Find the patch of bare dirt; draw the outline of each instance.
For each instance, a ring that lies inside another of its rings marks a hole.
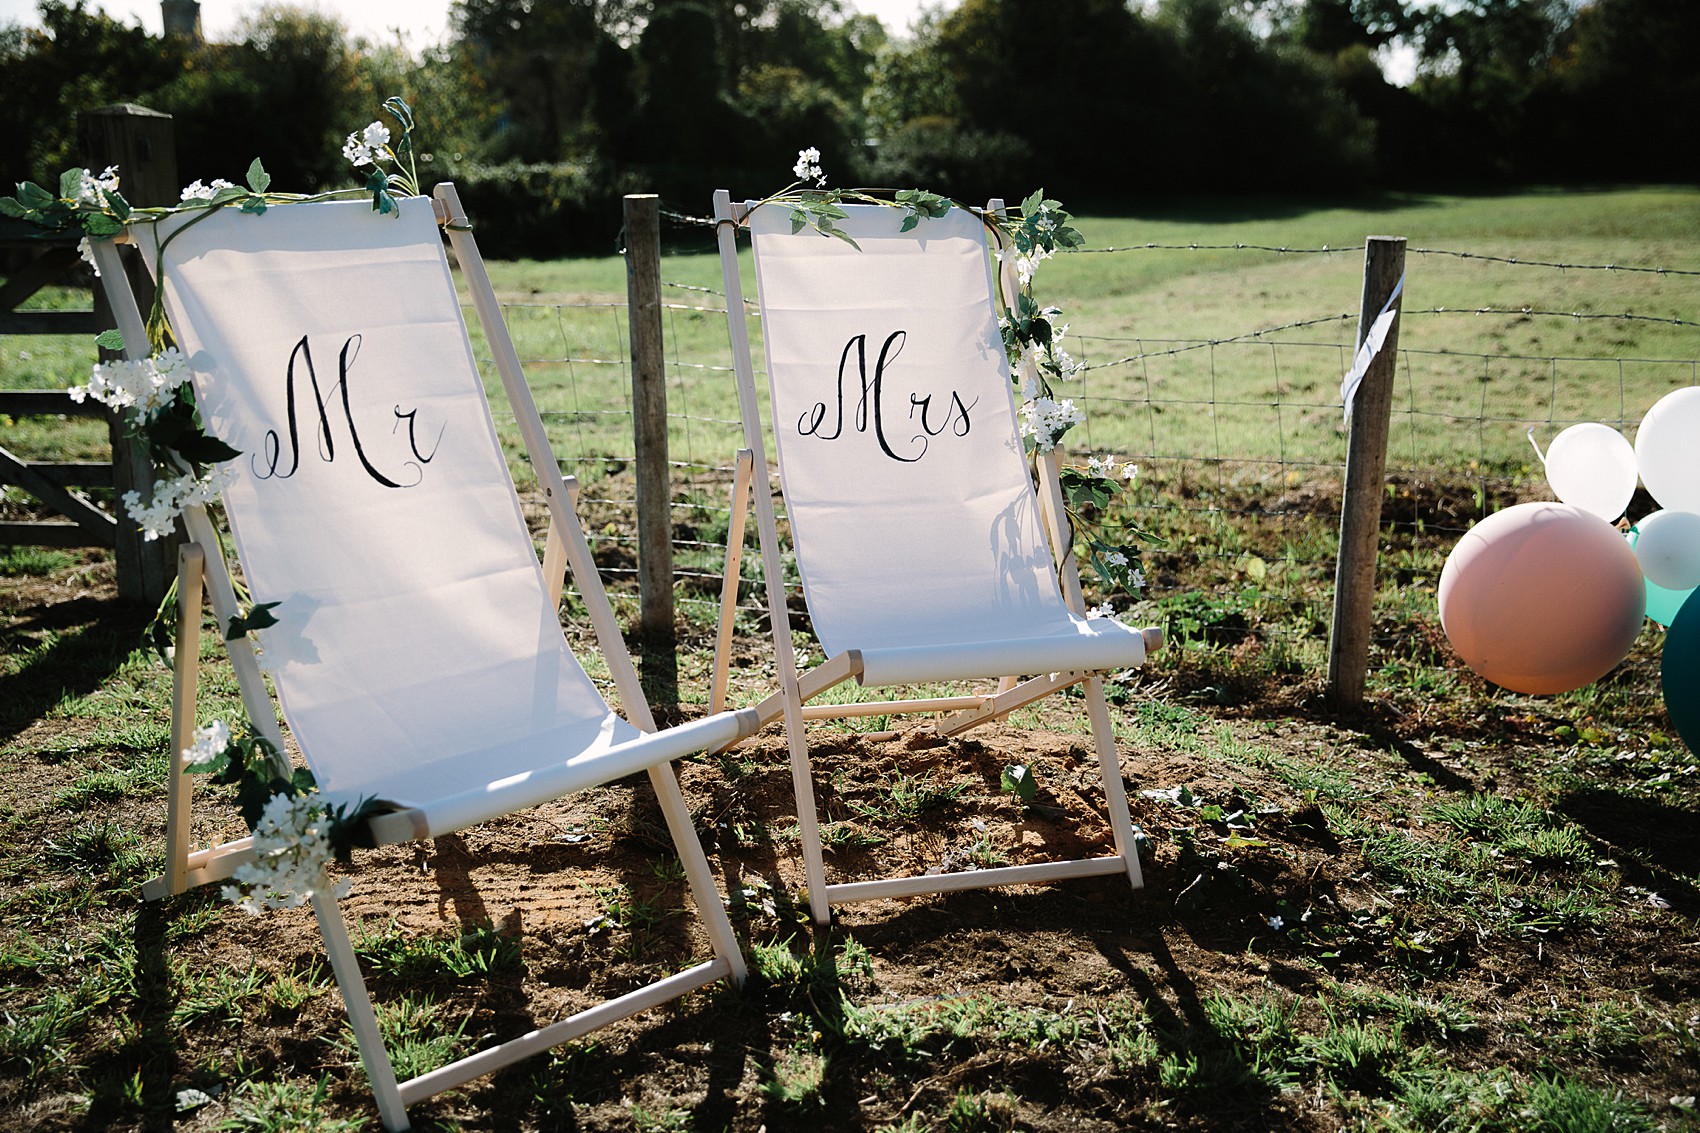
[[[799,987],[755,977],[743,991],[714,988],[413,1108],[417,1124],[470,1129],[632,1129],[635,1113],[687,1113],[698,1130],[869,1130],[914,1119],[928,1128],[960,1093],[1009,1096],[1006,1127],[1047,1130],[1162,1128],[1333,1130],[1354,1120],[1322,1087],[1177,1095],[1163,1085],[1159,1061],[1214,1049],[1213,1000],[1283,997],[1320,1029],[1354,992],[1457,1001],[1474,1022],[1424,1037],[1459,1069],[1555,1066],[1654,1105],[1693,1086],[1697,1043],[1657,1038],[1659,1025],[1693,1034],[1700,975],[1681,878],[1694,875],[1692,817],[1678,805],[1652,845],[1615,800],[1572,796],[1573,812],[1642,894],[1656,888],[1675,909],[1642,908],[1599,929],[1568,927],[1509,939],[1454,922],[1431,934],[1398,920],[1391,884],[1368,868],[1358,841],[1330,817],[1342,782],[1390,826],[1418,833],[1425,798],[1467,796],[1524,775],[1518,748],[1545,735],[1534,714],[1487,715],[1470,729],[1439,729],[1383,704],[1348,717],[1330,716],[1309,680],[1243,691],[1225,708],[1167,672],[1160,656],[1121,700],[1121,767],[1146,844],[1143,890],[1115,877],[842,906],[830,932],[808,925],[786,743],[773,728],[728,753],[683,764],[681,782],[746,949],[782,943],[820,965]],[[520,1033],[708,956],[647,785],[627,781],[425,844],[359,853],[345,910],[359,937],[452,938],[490,928],[519,945],[519,962],[482,979],[370,977],[379,1002],[422,996],[446,1003],[471,1047]],[[301,909],[250,919],[203,893],[145,907],[122,885],[61,927],[75,938],[97,923],[131,935],[137,974],[113,1021],[76,1052],[84,1070],[43,1091],[0,1086],[18,1128],[211,1128],[232,1114],[240,1080],[328,1081],[333,1115],[369,1116],[370,1104],[344,1044],[340,999],[322,985],[297,1006],[254,995],[233,1012],[207,1011],[188,1027],[167,1024],[211,972],[307,978],[321,965],[317,929]],[[917,729],[868,735],[820,725],[811,732],[820,817],[836,834],[827,866],[834,881],[1113,853],[1097,767],[1078,701],[1057,700],[1033,726],[998,725],[949,741]],[[163,828],[159,796],[56,805],[89,768],[75,740],[87,722],[53,715],[52,681],[27,672],[9,677],[23,696],[5,734],[7,836],[51,842],[88,820],[114,821],[157,847]],[[97,568],[71,578],[7,580],[0,603],[8,656],[87,636],[110,642],[140,629]],[[981,1001],[1075,1020],[1081,1048],[989,1035],[924,1042],[921,1059],[827,1034],[851,1012],[939,1010]],[[1605,989],[1640,998],[1646,1017],[1610,1050],[1564,1045],[1562,1027]],[[827,1050],[816,1102],[794,1109],[762,1088],[800,1047]],[[0,889],[1,906],[44,882],[72,887],[77,879],[14,851]],[[136,1074],[139,1105],[104,1095],[89,1108],[65,1086]],[[999,787],[1008,765],[1028,766],[1042,790],[1027,807]],[[198,839],[237,829],[228,804],[209,791]],[[741,647],[740,685],[761,687],[761,643]],[[177,1115],[166,1100],[188,1086],[220,1094]],[[1114,1043],[1143,1034],[1153,1059],[1112,1057]],[[14,972],[14,1007],[52,982]],[[846,940],[867,950],[865,970],[845,961]],[[1164,706],[1160,729],[1140,716],[1141,704]],[[1307,787],[1291,767],[1328,771]]]

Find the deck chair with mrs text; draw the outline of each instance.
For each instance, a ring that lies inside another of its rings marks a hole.
[[[321,891],[312,902],[385,1128],[408,1128],[407,1106],[719,979],[742,980],[745,966],[670,761],[734,741],[755,727],[753,713],[722,713],[657,732],[452,184],[430,197],[403,199],[399,217],[375,213],[367,201],[278,205],[256,216],[231,208],[133,226],[128,235],[151,265],[160,257],[164,303],[209,432],[240,451],[223,503],[241,572],[254,604],[274,603],[275,625],[229,643],[244,706],[257,731],[285,750],[265,678],[319,787],[331,801],[378,800],[385,808],[368,822],[378,846],[432,838],[642,771],[652,782],[712,947],[713,959],[405,1082],[397,1083],[337,900]],[[199,507],[186,514],[189,541],[182,556],[173,751],[191,745],[203,583],[221,628],[241,612],[213,517]],[[439,229],[445,225],[552,518],[540,565],[483,391]],[[228,877],[252,855],[251,838],[189,853],[191,777],[177,767],[169,780],[166,872],[145,887],[151,899]],[[624,712],[614,712],[569,649],[557,611],[567,565],[583,598]],[[146,336],[115,248],[97,248],[131,357],[146,354]]]
[[[756,708],[763,723],[782,719],[789,747],[812,916],[825,924],[835,903],[1120,873],[1141,886],[1140,862],[1103,688],[1103,673],[1141,665],[1162,632],[1086,617],[1054,451],[1037,458],[1037,485],[1024,452],[1001,335],[987,224],[962,207],[903,231],[904,212],[877,204],[846,204],[842,241],[796,225],[784,203],[735,204],[724,190],[715,197],[717,223],[745,445],[740,457],[711,709],[722,705],[738,555],[751,483],[779,688]],[[1075,685],[1083,686],[1115,852],[1092,858],[874,880],[827,882],[808,751],[807,722],[854,715],[937,713],[936,732],[957,734]],[[785,600],[779,539],[737,258],[737,229],[751,232],[780,492],[812,627],[826,655],[821,665],[799,673]],[[846,704],[808,703],[851,678],[870,688],[995,679],[994,691]]]

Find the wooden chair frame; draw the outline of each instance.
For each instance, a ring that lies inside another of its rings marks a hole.
[[[409,1129],[407,1107],[562,1043],[725,978],[740,986],[748,971],[681,792],[670,760],[748,735],[756,726],[754,714],[746,711],[693,722],[654,736],[653,750],[614,768],[594,767],[560,793],[582,789],[640,770],[646,770],[683,863],[690,888],[712,943],[714,959],[409,1080],[397,1082],[338,902],[323,892],[311,899],[384,1126],[391,1130]],[[655,723],[575,512],[576,484],[561,475],[455,188],[446,182],[436,187],[432,200],[477,312],[551,513],[543,564],[549,593],[558,606],[568,568],[576,579],[628,720],[645,733],[655,733]],[[238,615],[239,605],[219,535],[205,509],[196,507],[185,515],[189,541],[179,554],[177,643],[175,648],[171,743],[173,754],[193,746],[203,595],[221,626]],[[229,877],[254,856],[251,837],[192,852],[188,846],[194,779],[174,757],[167,785],[166,863],[163,873],[144,884],[144,897],[153,901]],[[282,754],[284,742],[253,644],[244,636],[227,644],[245,710],[258,731]],[[132,292],[111,243],[96,243],[96,255],[131,358],[147,356],[148,339]],[[371,818],[369,827],[378,846],[411,841],[426,834],[418,812],[398,811]]]
[[[808,703],[836,685],[863,676],[862,656],[853,648],[832,656],[806,672],[799,672],[785,599],[773,481],[766,450],[737,258],[736,231],[747,219],[751,208],[723,190],[715,194],[715,214],[745,446],[737,455],[709,711],[720,711],[726,703],[730,649],[747,514],[753,498],[779,687],[754,707],[761,726],[781,720],[787,737],[811,912],[816,923],[828,923],[833,903],[900,897],[1123,873],[1136,890],[1143,885],[1136,838],[1123,785],[1101,671],[1072,671],[1004,676],[990,694],[881,700],[835,705]],[[1082,685],[1114,842],[1114,854],[1087,859],[844,883],[827,882],[807,742],[807,725],[810,721],[872,715],[938,713],[933,729],[941,736],[958,735],[1074,685]],[[1037,459],[1039,508],[1066,605],[1083,616],[1085,605],[1061,488],[1061,452],[1055,449]],[[1141,631],[1149,650],[1162,646],[1163,630],[1154,626]],[[1013,266],[1005,263],[1003,286],[1013,294]],[[987,211],[1002,211],[1003,201],[993,199]]]

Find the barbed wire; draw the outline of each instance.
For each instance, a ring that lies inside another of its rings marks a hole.
[[[1613,264],[1577,264],[1449,250],[1444,249],[1412,248],[1407,253],[1502,263],[1517,266],[1528,266],[1583,271],[1628,272],[1667,275],[1700,276],[1700,270]]]
[[[1700,323],[1676,317],[1648,316],[1628,312],[1622,313],[1595,313],[1591,312],[1542,310],[1529,307],[1510,308],[1479,307],[1475,308],[1435,308],[1402,310],[1401,315],[1444,315],[1461,314],[1484,315],[1513,315],[1625,321],[1640,321],[1688,327],[1700,326]]]
[[[1239,242],[1228,244],[1164,244],[1152,242],[1138,245],[1110,246],[1099,248],[1083,248],[1061,249],[1068,254],[1098,254],[1161,250],[1188,251],[1261,251],[1284,254],[1333,254],[1339,252],[1358,250],[1352,246],[1333,248],[1325,245],[1318,248],[1297,248],[1286,246],[1273,246]]]
[[[1580,271],[1628,272],[1665,275],[1700,276],[1700,269],[1684,269],[1615,264],[1582,264],[1432,248],[1407,248],[1407,255],[1440,256],[1510,265]],[[1091,248],[1064,249],[1068,254],[1098,254],[1143,251],[1254,251],[1294,255],[1328,255],[1358,250],[1356,245],[1336,247],[1325,245],[1313,249],[1242,242],[1218,244],[1167,244],[1150,242],[1145,244]]]
[[[1269,335],[1314,326],[1345,321],[1359,317],[1349,312],[1336,315],[1307,319],[1221,338],[1190,340],[1114,337],[1082,334],[1074,337],[1083,342],[1171,342],[1182,343],[1157,351],[1145,351],[1112,360],[1082,364],[1081,371],[1109,368],[1152,358],[1171,356],[1222,345],[1263,340]],[[1453,308],[1435,307],[1402,309],[1400,317],[1428,315],[1506,315],[1637,321],[1688,327],[1700,327],[1700,323],[1675,317],[1648,316],[1631,313],[1602,313],[1549,311],[1530,308]]]
[[[1407,248],[1407,254],[1445,257],[1518,266],[1547,268],[1568,271],[1601,271],[1683,276],[1700,276],[1700,270],[1610,263],[1606,264],[1576,263],[1425,247]],[[1361,245],[1302,247],[1242,242],[1212,244],[1147,242],[1142,244],[1088,248],[1063,249],[1070,254],[1108,254],[1141,251],[1255,251],[1289,255],[1331,255],[1358,250]],[[659,211],[661,218],[683,226],[714,228],[716,222],[712,218],[698,217],[663,206]]]

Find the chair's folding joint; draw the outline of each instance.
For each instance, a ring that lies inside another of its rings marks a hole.
[[[798,676],[796,683],[799,703],[805,703],[828,689],[853,678],[860,682],[863,670],[862,654],[857,650],[848,650],[837,655],[811,670]],[[753,707],[762,727],[783,715],[785,693],[781,690],[770,695]]]
[[[737,737],[731,742],[734,744],[748,738],[761,730],[765,723],[757,708],[753,707],[737,710],[732,714],[738,719],[739,729]]]
[[[416,808],[406,808],[371,816],[367,821],[368,829],[372,835],[375,845],[381,846],[399,844],[427,838],[431,836],[429,821],[423,811]]]

